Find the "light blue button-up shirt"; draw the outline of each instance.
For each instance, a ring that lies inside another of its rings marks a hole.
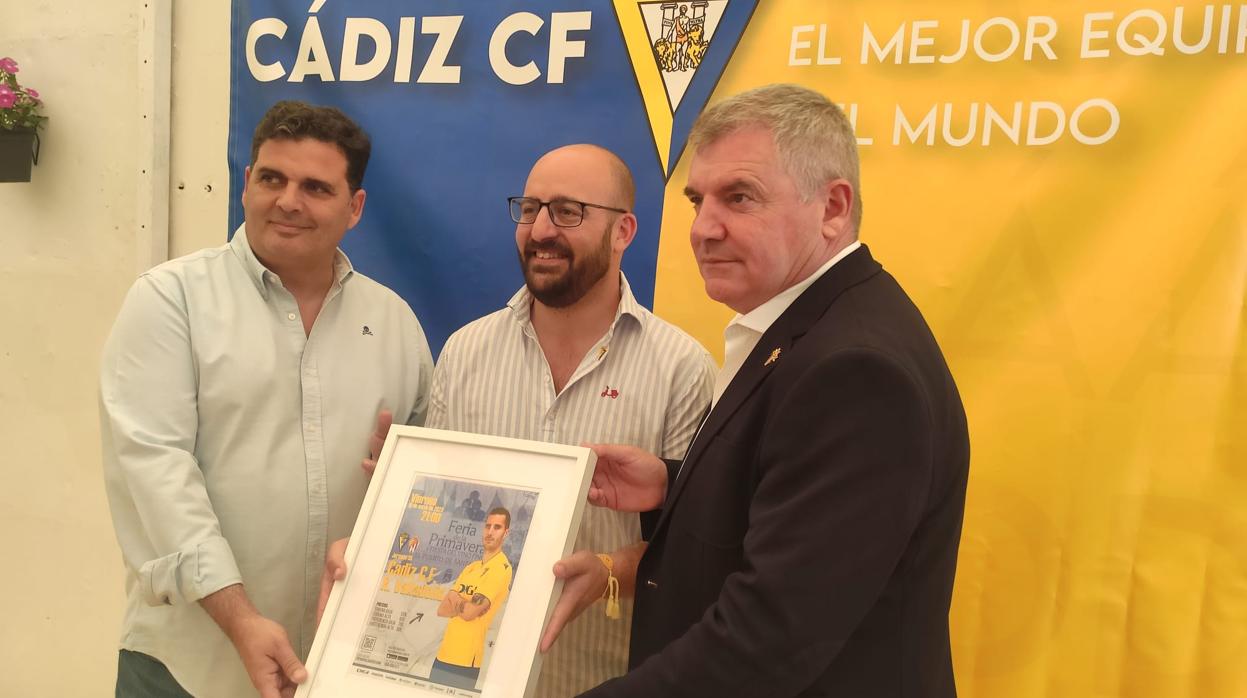
[[[396,422],[422,423],[433,366],[424,333],[408,305],[392,291],[353,270],[347,257],[338,251],[334,283],[309,334],[305,333],[297,301],[276,276],[257,260],[240,228],[231,243],[167,262],[143,274],[131,288],[104,348],[101,373],[102,442],[107,493],[127,572],[127,603],[121,646],[162,660],[182,686],[196,696],[241,696],[255,693],[233,646],[196,601],[226,586],[240,582],[260,612],[284,626],[296,651],[306,658],[314,635],[316,602],[327,542],[349,535],[369,481],[360,467],[379,409],[392,409]]]

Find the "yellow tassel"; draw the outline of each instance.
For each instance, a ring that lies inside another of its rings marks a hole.
[[[605,611],[606,616],[612,620],[616,620],[620,618],[621,614],[619,598],[619,580],[612,575],[608,578],[607,593],[608,594]]]
[[[619,582],[613,573],[613,560],[608,554],[598,554],[597,556],[602,563],[607,568],[608,574],[607,586],[603,596],[606,600],[605,609],[605,615],[612,620],[617,620],[622,616],[621,612],[619,598]]]

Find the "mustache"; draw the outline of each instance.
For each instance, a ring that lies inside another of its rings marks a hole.
[[[531,240],[526,243],[524,250],[525,256],[531,256],[538,252],[553,252],[568,256],[573,255],[570,247],[563,241],[556,239],[537,242]]]

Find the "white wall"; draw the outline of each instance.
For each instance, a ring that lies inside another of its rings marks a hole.
[[[0,583],[0,696],[112,696],[124,576],[104,497],[100,468],[96,395],[98,354],[123,296],[143,260],[137,250],[139,144],[147,131],[139,112],[141,3],[128,0],[6,0],[0,16],[0,56],[13,56],[21,66],[20,79],[45,97],[49,117],[41,159],[30,184],[0,184],[0,528],[6,544]],[[229,3],[180,0],[174,6],[174,87],[170,250],[175,255],[224,240],[226,188],[225,147],[228,100]]]
[[[228,230],[228,169],[227,162],[229,99],[230,3],[222,1],[178,0],[173,7],[173,47],[171,149],[171,183],[169,256],[175,257],[225,242]]]

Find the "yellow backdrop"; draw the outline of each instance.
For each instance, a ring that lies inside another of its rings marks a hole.
[[[1240,698],[1247,695],[1247,348],[1243,327],[1247,255],[1247,5],[1185,6],[1178,31],[1175,3],[975,2],[916,3],[893,0],[785,3],[762,0],[714,93],[712,100],[767,82],[800,82],[855,108],[862,155],[865,241],[919,304],[943,346],[963,395],[971,426],[972,470],[951,620],[958,685],[965,698],[1077,696]],[[706,300],[687,241],[692,212],[680,193],[689,167],[684,154],[667,188],[655,307],[719,353],[729,311]],[[963,20],[970,20],[967,55],[953,61],[960,42]],[[982,143],[988,104],[996,113],[987,146]],[[935,106],[931,146],[920,124]],[[1041,144],[1056,128],[1058,110],[1066,122],[1059,139]],[[958,147],[966,133],[977,108],[975,139]],[[1018,48],[1010,55],[1011,24],[1018,28]],[[867,25],[885,59],[863,38]],[[886,45],[903,27],[899,53]],[[1023,114],[1011,139],[1015,102]],[[1037,102],[1035,128],[1028,145],[1031,109]],[[1027,27],[1035,41],[1026,61]],[[896,144],[898,107],[905,116]]]

